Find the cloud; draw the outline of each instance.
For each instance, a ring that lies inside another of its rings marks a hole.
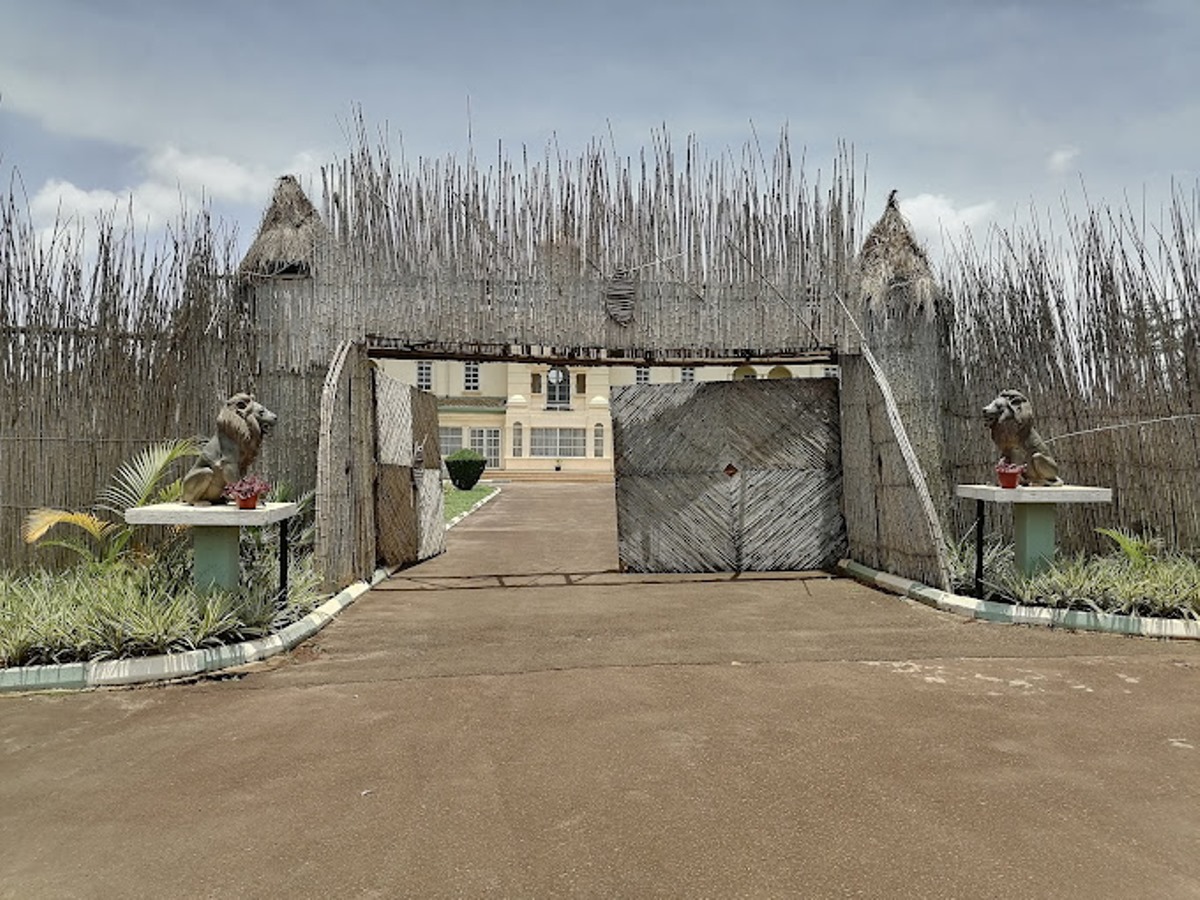
[[[939,194],[923,193],[900,202],[901,211],[921,245],[935,257],[944,249],[955,245],[967,237],[988,227],[995,218],[997,204],[991,201],[957,208],[952,198]]]
[[[174,146],[167,146],[150,154],[145,167],[150,178],[159,183],[176,185],[189,196],[206,196],[213,199],[250,202],[261,197],[264,172],[243,166],[223,156],[188,155]]]
[[[302,151],[278,169],[262,165],[246,166],[223,156],[190,154],[174,146],[166,146],[145,155],[139,165],[143,178],[135,184],[121,189],[84,189],[65,179],[48,179],[30,200],[30,211],[35,227],[49,230],[57,223],[64,225],[89,225],[101,216],[116,216],[120,225],[126,218],[135,228],[153,232],[179,220],[181,216],[208,206],[238,207],[261,211],[268,201],[276,178],[284,174],[295,174],[307,191],[314,191],[319,183],[320,166],[314,154]]]
[[[177,193],[172,195],[163,184],[149,182],[121,191],[102,189],[85,190],[66,180],[52,179],[44,184],[30,200],[30,210],[34,223],[39,227],[48,227],[58,222],[64,225],[91,223],[101,216],[129,215],[134,223],[150,228],[158,228],[177,216],[183,203],[183,197]]]
[[[1080,150],[1073,146],[1064,146],[1054,150],[1046,160],[1046,170],[1053,174],[1063,174],[1071,170],[1073,162],[1080,156]]]

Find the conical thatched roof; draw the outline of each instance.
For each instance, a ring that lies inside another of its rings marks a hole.
[[[935,284],[926,253],[915,239],[897,204],[896,191],[891,191],[883,214],[865,238],[858,259],[862,307],[872,313],[885,316],[923,313],[928,319],[934,316]]]
[[[294,177],[289,175],[279,179],[271,202],[265,213],[256,237],[239,266],[239,274],[245,276],[274,277],[290,275],[295,276],[306,276],[310,274],[317,242],[325,237],[327,230],[318,213]]]

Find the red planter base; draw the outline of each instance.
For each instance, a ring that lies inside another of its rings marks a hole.
[[[1019,486],[1021,477],[1025,471],[1025,466],[1009,466],[999,465],[995,470],[998,482],[1002,488],[1013,489]]]

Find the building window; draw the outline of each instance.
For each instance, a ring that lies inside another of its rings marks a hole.
[[[777,380],[782,379],[790,379],[792,375],[791,371],[785,366],[776,366],[771,369],[768,374],[768,379],[773,379]]]
[[[547,384],[546,405],[547,409],[570,409],[571,387],[569,373],[565,367],[555,367],[550,369],[547,375]]]
[[[587,379],[586,377],[586,373],[577,373],[575,390],[577,395],[586,396],[587,385],[586,384]]]
[[[695,368],[690,366],[681,368],[681,382],[686,383],[693,383],[695,380]]]
[[[523,428],[522,424],[518,422],[513,424],[512,429],[512,457],[521,457],[523,454]]]
[[[650,384],[650,369],[647,367],[636,367],[636,377],[635,379],[637,384]]]
[[[417,364],[417,376],[416,385],[418,389],[426,391],[432,391],[433,387],[433,379],[432,362],[428,361],[419,361]]]
[[[493,468],[499,468],[501,463],[501,428],[469,428],[470,434],[470,443],[471,449],[483,456],[486,460],[486,466]]]
[[[586,456],[586,428],[544,428],[532,427],[531,432],[531,442],[530,456],[556,458],[574,457],[581,458]]]
[[[538,373],[531,373],[531,395],[540,395],[542,392],[542,376]]]
[[[464,391],[479,391],[480,387],[480,383],[479,362],[466,362],[464,365]]]
[[[594,458],[604,458],[604,453],[605,445],[604,428],[602,424],[598,423],[594,426]]]
[[[448,427],[444,426],[439,428],[439,442],[441,454],[444,457],[463,449],[463,444],[462,431],[461,427]]]
[[[831,379],[838,379],[840,375],[840,370],[838,366],[825,366],[823,377]]]
[[[757,379],[757,372],[753,366],[746,365],[735,369],[732,375],[732,380],[736,381],[745,380],[753,380]]]

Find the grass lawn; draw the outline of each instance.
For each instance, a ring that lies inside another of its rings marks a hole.
[[[448,522],[457,516],[469,510],[474,504],[496,492],[498,488],[494,486],[479,484],[467,491],[462,491],[447,483],[445,487],[445,521]]]

